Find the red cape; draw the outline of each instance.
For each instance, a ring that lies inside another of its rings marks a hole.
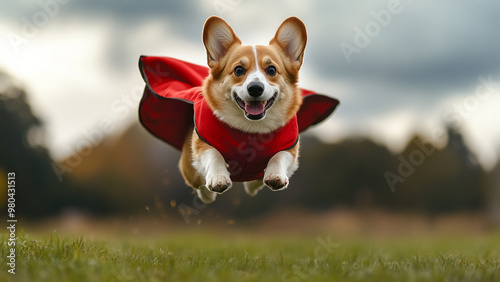
[[[146,85],[139,109],[139,118],[143,126],[154,135],[180,150],[189,131],[193,129],[194,119],[194,102],[201,94],[201,85],[209,73],[208,68],[172,58],[164,57],[141,56],[139,62],[139,68]],[[335,109],[340,102],[336,99],[307,90],[302,89],[303,103],[297,115],[299,130],[301,132],[327,118]]]
[[[232,181],[241,182],[249,181],[258,179],[264,177],[264,172],[270,160],[276,153],[293,148],[297,143],[299,139],[299,131],[297,117],[293,116],[285,125],[271,132],[265,133],[249,133],[241,131],[231,127],[216,116],[202,95],[199,96],[194,103],[194,123],[196,132],[200,138],[202,140],[216,149],[223,157],[226,163]]]

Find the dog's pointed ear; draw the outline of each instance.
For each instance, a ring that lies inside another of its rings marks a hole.
[[[222,19],[213,15],[212,17],[208,18],[204,25],[203,34],[203,40],[205,47],[207,51],[207,58],[208,64],[211,68],[215,67],[226,54],[231,47],[236,44],[241,46],[241,42],[229,25]]]
[[[302,63],[305,48],[307,40],[307,36],[306,29],[304,24],[301,20],[296,17],[290,17],[285,20],[280,26],[277,31],[273,39],[270,41],[269,45],[275,45],[283,51],[285,55],[289,58],[293,66],[298,70]]]

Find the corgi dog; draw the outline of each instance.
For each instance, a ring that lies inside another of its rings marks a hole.
[[[275,192],[287,188],[290,178],[298,167],[299,145],[296,115],[300,108],[303,100],[301,92],[297,85],[299,70],[302,64],[307,38],[305,25],[297,17],[290,17],[281,24],[267,46],[249,46],[243,45],[232,29],[223,19],[214,16],[207,19],[203,29],[203,42],[206,49],[209,74],[202,86],[203,101],[195,112],[195,120],[194,127],[184,142],[179,166],[186,183],[194,188],[202,202],[209,203],[216,199],[216,195],[224,192],[232,187],[233,182],[243,182],[246,193],[253,196],[266,185]]]

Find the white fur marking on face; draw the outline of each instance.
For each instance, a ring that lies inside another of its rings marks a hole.
[[[232,127],[245,132],[252,133],[269,133],[285,125],[288,120],[286,119],[287,113],[287,107],[282,101],[286,98],[281,90],[280,84],[271,84],[268,80],[264,70],[261,69],[258,63],[260,53],[258,51],[256,46],[245,46],[250,64],[252,69],[247,72],[245,79],[240,85],[230,85],[230,90],[225,93],[230,95],[226,101],[230,102],[221,107],[213,110],[218,119],[224,122]],[[272,98],[276,93],[276,98],[273,105],[267,111],[265,117],[260,120],[250,120],[246,115],[245,110],[242,110],[234,97],[237,97],[245,102],[254,101],[267,101]],[[264,86],[264,92],[259,98],[251,97],[248,93],[248,84],[253,81],[260,81]],[[251,47],[253,55],[253,59],[249,53]],[[255,70],[252,63],[255,59]],[[266,48],[266,46],[259,46],[259,48]]]
[[[260,72],[260,68],[259,67],[257,53],[256,46],[254,45],[253,44],[252,49],[254,54],[256,67],[256,71],[259,72]]]
[[[247,76],[244,82],[241,86],[233,86],[231,92],[237,94],[239,98],[245,101],[251,101],[255,100],[262,101],[266,101],[272,98],[276,92],[279,96],[279,86],[275,85],[271,85],[267,80],[266,76],[260,69],[256,47],[257,46],[251,46],[254,54],[255,64],[255,70]],[[261,82],[264,86],[264,91],[262,95],[256,99],[252,97],[248,94],[247,85],[252,82]]]
[[[252,49],[254,54],[255,62],[255,71],[250,74],[249,75],[245,81],[245,85],[253,81],[257,81],[263,83],[266,89],[268,87],[266,86],[271,86],[268,82],[264,74],[260,69],[257,53],[256,46],[254,45],[253,44]],[[267,95],[266,94],[266,91],[265,89],[263,96]],[[266,99],[264,100],[266,100],[270,98],[270,97]]]

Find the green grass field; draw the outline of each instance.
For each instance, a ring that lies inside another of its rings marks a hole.
[[[193,232],[188,234],[175,234],[152,238],[92,239],[54,234],[36,236],[19,234],[16,255],[16,275],[8,273],[5,259],[8,254],[7,234],[2,232],[2,270],[0,274],[0,281],[368,281],[500,281],[500,235],[495,235],[452,238],[440,237],[427,237],[423,239],[399,239],[335,238],[327,234],[292,236],[219,233],[207,232]]]

